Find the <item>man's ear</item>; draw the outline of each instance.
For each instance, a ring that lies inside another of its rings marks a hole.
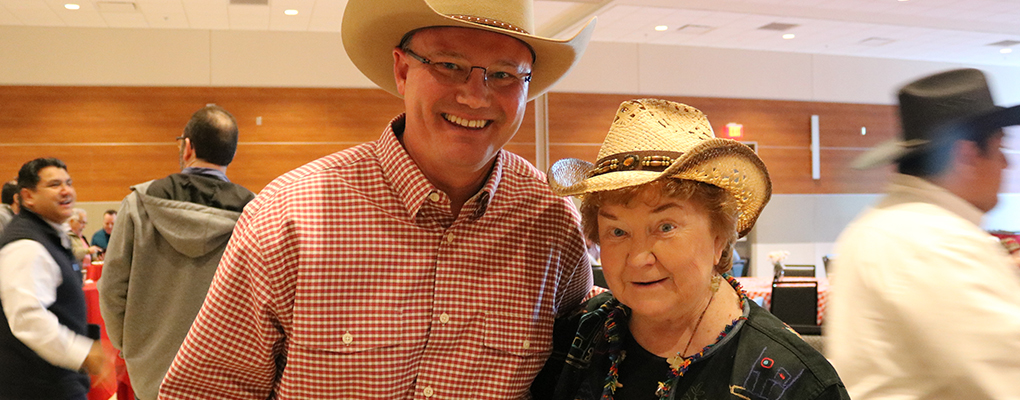
[[[959,140],[954,144],[951,164],[952,168],[961,172],[972,172],[982,156],[981,150],[976,142],[968,140]]]
[[[26,188],[22,188],[19,193],[20,201],[20,206],[26,206],[26,205],[30,206],[34,205],[34,193],[30,190]]]
[[[406,57],[401,50],[395,47],[393,51],[394,65],[394,72],[396,85],[398,93],[403,97],[405,94],[405,85],[409,68],[409,64]]]
[[[186,161],[196,158],[195,151],[192,143],[189,138],[184,138],[182,143],[183,147],[182,158]]]

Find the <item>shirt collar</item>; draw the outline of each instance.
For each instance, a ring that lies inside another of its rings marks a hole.
[[[423,204],[431,193],[435,193],[446,196],[433,185],[411,158],[398,139],[403,133],[405,125],[405,115],[401,114],[390,122],[377,143],[376,151],[385,178],[393,188],[402,201],[411,216],[417,215]],[[503,175],[503,167],[505,156],[501,150],[497,155],[493,168],[481,190],[469,199],[465,207],[475,206],[472,219],[480,218],[486,211],[489,203],[494,196]]]
[[[894,174],[888,185],[887,190],[890,196],[900,202],[907,201],[927,203],[938,206],[959,216],[979,227],[984,213],[972,204],[937,185],[918,177],[902,174]]]
[[[26,208],[22,208],[21,212],[31,216],[40,220],[51,227],[55,232],[58,238],[60,238],[61,244],[64,248],[70,248],[70,241],[66,232],[70,229],[66,223],[55,223],[32,211]]]
[[[212,168],[196,167],[185,167],[181,172],[182,174],[203,175],[213,177],[221,180],[226,182],[230,182],[226,175],[223,171],[216,169]]]

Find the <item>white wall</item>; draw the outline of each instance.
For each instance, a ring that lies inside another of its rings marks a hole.
[[[79,28],[0,26],[0,85],[221,86],[300,87],[371,87],[375,86],[357,70],[345,55],[339,33],[305,32]],[[930,72],[963,66],[959,64],[727,49],[592,42],[578,66],[554,90],[562,92],[602,93],[631,93],[645,95],[674,95],[885,104],[895,104],[894,93],[897,86]],[[1020,103],[1020,67],[981,66],[990,75],[999,103]]]
[[[0,85],[213,86],[366,88],[375,86],[346,58],[339,33],[17,27],[0,25]],[[956,64],[822,55],[654,45],[591,43],[580,64],[554,90],[564,92],[747,98],[878,104],[895,104],[895,89],[908,81],[936,71],[965,66]],[[753,274],[766,275],[772,272],[765,255],[774,250],[791,251],[787,262],[821,264],[821,257],[831,252],[836,236],[854,215],[876,199],[875,195],[775,195],[759,221],[755,234]],[[1020,104],[1020,67],[978,66],[988,73],[998,103]],[[1020,195],[1004,195],[1001,204],[986,219],[990,229],[1020,230]]]

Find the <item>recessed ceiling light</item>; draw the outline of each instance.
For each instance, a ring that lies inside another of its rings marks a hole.
[[[64,7],[69,10],[76,10],[80,9],[80,5],[76,4],[68,3],[69,4],[65,4]]]
[[[298,10],[293,9],[289,9],[284,11],[284,14],[287,15],[293,16],[298,14]]]
[[[783,39],[787,39],[787,40],[795,38],[795,35],[791,33],[787,33],[782,36]]]
[[[1008,54],[1012,52],[1012,49],[1010,48],[1002,48],[1004,49],[1000,49],[1000,53],[1004,54]]]
[[[657,31],[664,31],[668,30],[668,26],[664,25],[659,25],[654,28]]]

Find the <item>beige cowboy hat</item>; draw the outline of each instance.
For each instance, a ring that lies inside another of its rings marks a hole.
[[[698,109],[684,104],[658,99],[638,99],[622,103],[600,150],[596,164],[577,159],[564,159],[555,163],[549,170],[548,181],[554,193],[562,196],[577,195],[641,185],[666,177],[700,181],[720,187],[735,197],[738,207],[737,231],[741,237],[749,232],[771,196],[771,182],[766,166],[751,148],[735,140],[716,138],[707,117]]]
[[[546,92],[570,70],[580,58],[594,30],[595,19],[590,20],[575,36],[567,40],[554,40],[534,35],[533,0],[375,0],[349,0],[345,10],[341,28],[343,44],[349,57],[361,72],[383,89],[399,97],[394,77],[392,52],[407,32],[426,27],[461,27],[478,29],[500,33],[516,38],[528,44],[535,54],[529,93],[529,101]]]

